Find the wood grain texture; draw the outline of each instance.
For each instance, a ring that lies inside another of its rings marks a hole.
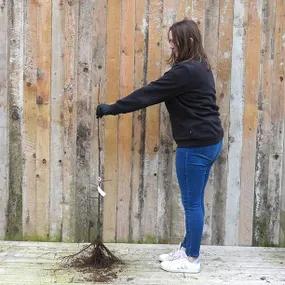
[[[163,253],[175,250],[177,245],[155,244],[108,243],[107,246],[110,250],[127,263],[122,272],[119,271],[116,278],[109,283],[116,285],[122,284],[151,285],[163,285],[167,284],[176,285],[187,285],[189,284],[202,285],[206,284],[213,285],[243,284],[245,280],[249,284],[260,285],[268,283],[270,284],[283,285],[285,277],[284,264],[285,248],[239,247],[229,246],[225,247],[219,246],[202,246],[201,251],[203,254],[203,269],[200,274],[166,274],[159,266],[157,262],[157,256]],[[75,285],[87,283],[99,284],[103,282],[88,282],[94,273],[94,271],[88,272],[84,272],[68,268],[63,270],[57,262],[55,257],[62,257],[77,252],[87,244],[80,244],[74,243],[22,242],[14,242],[0,241],[0,248],[1,252],[5,257],[1,262],[0,281],[1,285],[19,285],[19,274],[21,274],[21,283],[30,285],[47,284]]]
[[[77,69],[78,43],[79,1],[74,1],[72,4],[65,1],[61,3],[63,11],[64,37],[63,49],[64,67],[64,79],[63,102],[62,110],[61,114],[64,131],[63,138],[63,173],[62,208],[62,241],[75,241],[75,219],[75,200],[76,185],[75,181],[76,173],[76,132],[77,110],[77,106],[76,102],[77,98]]]
[[[37,55],[34,51],[38,45],[37,35],[38,31],[37,24],[37,3],[33,1],[28,1],[25,10],[25,33],[26,35],[24,45],[25,54],[24,55],[24,94],[23,117],[23,156],[24,160],[23,173],[23,233],[24,239],[28,239],[37,238],[37,194],[36,181],[39,177],[39,173],[37,173],[36,162],[37,128],[37,119],[38,115],[37,110],[38,108],[36,103],[38,86],[37,85],[38,76],[37,73],[38,60]]]
[[[273,63],[272,94],[271,101],[271,140],[269,155],[269,167],[268,186],[270,190],[268,194],[267,200],[270,216],[269,215],[268,235],[268,243],[274,245],[279,245],[280,219],[280,214],[282,170],[282,163],[284,152],[283,148],[284,132],[283,123],[284,125],[284,96],[283,81],[279,79],[284,74],[283,67],[280,63],[285,56],[281,54],[282,48],[281,42],[282,40],[282,29],[284,32],[284,16],[285,12],[284,8],[285,6],[284,1],[277,0],[276,3],[274,30],[274,38],[275,42],[274,46]]]
[[[9,28],[9,65],[8,67],[9,77],[8,83],[9,117],[9,193],[8,210],[6,238],[9,239],[15,239],[17,240],[22,238],[22,179],[23,175],[22,170],[23,163],[22,150],[22,140],[23,98],[23,49],[24,5],[24,1],[18,1],[16,2],[9,2],[8,8]]]
[[[64,125],[62,119],[62,114],[64,90],[64,12],[64,7],[61,1],[52,1],[52,52],[51,75],[51,130],[50,128],[51,136],[50,163],[50,191],[49,220],[50,226],[49,230],[50,240],[62,240],[62,221],[63,217],[62,214],[63,180],[63,169],[64,147],[63,141],[64,137]]]
[[[260,82],[258,102],[258,122],[257,133],[256,156],[255,189],[254,220],[253,245],[257,244],[264,245],[269,243],[269,238],[268,225],[270,213],[267,201],[268,192],[270,191],[269,186],[269,162],[271,138],[271,114],[272,94],[273,68],[272,59],[274,52],[272,43],[274,40],[274,35],[273,30],[275,19],[275,1],[265,1],[263,4],[263,21],[261,39],[262,39],[261,44],[262,51],[261,56],[261,61]]]
[[[142,224],[144,241],[149,242],[153,242],[157,241],[157,200],[158,198],[156,189],[158,181],[157,177],[158,165],[158,151],[160,146],[159,137],[160,113],[160,106],[154,105],[146,109],[146,118],[145,125],[146,133],[145,137],[144,164],[144,202],[142,210]],[[163,8],[161,0],[156,0],[154,1],[150,1],[149,10],[148,41],[147,82],[157,79],[161,73],[161,42],[162,10]]]
[[[130,230],[130,241],[137,241],[141,240],[142,227],[141,226],[141,210],[143,203],[143,180],[144,146],[144,137],[145,133],[144,129],[145,117],[145,109],[139,110],[133,113],[132,136],[132,170],[131,185]],[[146,58],[148,35],[148,31],[147,27],[148,23],[148,17],[147,13],[148,9],[147,1],[136,0],[135,7],[135,27],[134,50],[134,88],[136,89],[142,87],[146,82]]]
[[[116,223],[120,225],[117,229],[116,233],[117,241],[127,241],[129,236],[129,230],[130,226],[129,222],[130,218],[131,184],[132,142],[132,114],[120,114],[118,121],[118,175],[119,179],[118,181],[117,204],[117,219]],[[131,0],[122,2],[121,11],[121,38],[120,47],[121,51],[120,66],[120,98],[127,96],[133,91],[134,57],[134,47],[135,25],[135,2]]]
[[[282,181],[280,197],[280,226],[279,241],[279,245],[284,247],[285,245],[285,181],[284,177],[285,173],[285,157],[284,153],[285,143],[285,139],[283,139],[283,152],[282,173]],[[279,69],[280,75],[279,79],[281,82],[281,89],[280,94],[284,94],[285,92],[285,80],[284,82],[285,74],[285,21],[284,4],[280,10],[284,13],[280,12],[281,22],[280,26],[281,36],[281,48],[280,53],[281,51],[280,57],[281,55],[280,62],[280,71]],[[285,130],[285,128],[284,115],[283,117],[283,134]]]
[[[225,244],[238,244],[239,206],[240,208],[240,187],[241,155],[242,147],[243,125],[244,97],[244,36],[245,32],[243,23],[244,24],[246,12],[245,3],[239,0],[235,1],[234,8],[233,36],[232,59],[231,86],[231,97],[229,115],[230,124],[229,129],[228,162],[229,160],[228,169],[228,181],[227,190],[225,232]]]
[[[8,131],[9,133],[8,124],[8,59],[8,6],[6,2],[4,2],[2,8],[0,11],[0,139],[0,155],[1,159],[0,170],[0,233],[0,239],[4,239],[6,234],[7,222],[6,213],[7,215],[7,206],[9,194],[9,146]]]
[[[103,217],[103,239],[106,241],[116,241],[116,224],[117,202],[118,176],[118,116],[113,117],[111,116],[105,119],[105,152],[104,157],[105,173],[105,177],[111,180],[105,186],[106,196],[104,200],[104,208],[109,210],[105,211]],[[114,103],[119,98],[120,80],[120,64],[119,66],[120,58],[120,36],[121,14],[121,6],[120,1],[108,1],[107,12],[107,38],[106,61],[106,98],[105,96],[106,103]]]
[[[75,206],[76,216],[76,240],[79,241],[89,240],[89,229],[92,218],[89,213],[90,192],[90,175],[91,167],[90,163],[91,151],[91,128],[93,117],[93,112],[91,100],[92,90],[91,80],[92,54],[93,12],[95,1],[79,1],[78,38],[78,51],[77,58],[78,62],[77,69],[77,118],[76,122],[77,126],[76,133],[76,202]]]
[[[102,222],[103,224],[104,205],[102,197],[98,193],[96,186],[98,177],[108,180],[108,177],[105,177],[104,160],[104,121],[95,118],[97,103],[104,102],[106,94],[106,34],[107,26],[106,28],[107,14],[107,1],[103,1],[95,1],[93,12],[93,26],[92,31],[96,31],[93,33],[92,46],[92,73],[91,77],[92,81],[91,102],[91,134],[90,179],[91,186],[90,190],[89,213],[91,217],[91,222],[89,228],[89,239],[93,242],[99,235],[101,239],[103,232]],[[104,190],[105,183],[101,185]],[[106,211],[108,214],[108,207]]]
[[[261,22],[262,4],[257,2],[258,3],[249,3],[247,21],[248,30],[247,28],[245,43],[245,76],[244,99],[243,126],[243,135],[241,165],[240,203],[239,224],[239,240],[238,244],[247,245],[252,245],[254,193],[254,175],[247,175],[255,172],[256,158],[256,141],[257,127],[258,107],[257,103],[260,74],[260,66],[255,63],[260,62],[261,28]]]
[[[38,236],[45,239],[49,237],[49,225],[50,173],[50,108],[51,76],[50,72],[51,68],[51,60],[52,56],[51,45],[51,18],[52,12],[51,7],[51,3],[47,1],[44,1],[40,3],[39,2],[33,7],[37,12],[37,47],[32,51],[36,54],[37,60],[37,94],[36,101],[37,105],[36,112],[37,110],[36,133],[37,137],[36,142],[36,170],[37,174],[36,185],[36,216],[37,220],[36,229]]]

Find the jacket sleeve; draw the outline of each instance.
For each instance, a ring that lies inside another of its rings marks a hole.
[[[111,114],[114,115],[121,113],[126,113],[135,111],[146,107],[166,101],[170,99],[183,93],[184,88],[187,75],[187,70],[181,67],[173,67],[157,80],[151,82],[147,85],[141,88],[136,90],[129,95],[119,100],[115,103],[110,105],[111,109]]]

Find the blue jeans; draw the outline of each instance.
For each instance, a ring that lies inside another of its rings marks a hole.
[[[199,147],[178,147],[176,151],[176,169],[178,181],[181,193],[182,202],[184,210],[186,234],[181,245],[186,249],[186,255],[193,257],[198,257],[199,255],[204,223],[204,192],[208,179],[211,167],[221,152],[223,141],[222,139],[219,143],[211,145]]]

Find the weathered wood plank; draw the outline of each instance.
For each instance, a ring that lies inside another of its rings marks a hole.
[[[185,3],[185,17],[190,18],[191,20],[192,14],[193,0],[186,0]]]
[[[232,28],[233,20],[233,1],[229,0],[220,1],[219,24],[218,53],[216,74],[216,91],[217,103],[220,109],[220,116],[224,130],[223,147],[220,157],[216,162],[214,166],[214,171],[215,175],[212,211],[211,216],[212,223],[211,234],[211,244],[224,244],[225,228],[225,219],[226,215],[225,213],[227,189],[228,169],[228,137],[230,120],[229,122],[230,91],[231,79],[231,54],[233,38]]]
[[[9,8],[8,16],[9,20],[9,64],[8,68],[9,76],[8,84],[9,114],[9,194],[6,239],[22,239],[22,179],[23,175],[22,170],[23,161],[22,154],[22,128],[23,94],[23,47],[24,7],[24,1],[18,1],[15,3],[9,2],[8,8]]]
[[[245,71],[244,103],[243,124],[243,133],[242,150],[241,167],[240,202],[239,225],[239,244],[244,245],[252,245],[254,193],[254,175],[248,175],[249,173],[253,174],[255,172],[256,158],[256,136],[257,132],[258,106],[257,102],[260,73],[259,75],[260,67],[259,62],[260,62],[261,30],[261,20],[262,7],[261,3],[249,3],[248,11],[247,28],[245,43],[245,54],[244,65],[246,66]]]
[[[160,112],[159,114],[160,106],[156,105],[146,108],[145,140],[144,161],[144,202],[142,210],[142,224],[144,241],[149,242],[153,242],[157,241],[157,191],[153,190],[157,188],[158,179],[157,181],[158,161],[159,138]],[[148,44],[147,81],[155,80],[161,75],[161,41],[162,11],[163,6],[161,0],[150,1],[149,11]]]
[[[76,241],[85,241],[89,240],[89,233],[90,223],[93,222],[89,212],[90,190],[90,171],[91,167],[90,163],[91,151],[91,129],[93,117],[91,100],[92,92],[91,78],[92,56],[92,41],[93,27],[92,23],[93,19],[93,11],[95,1],[79,1],[79,16],[78,43],[77,90],[77,112],[76,149],[77,153],[76,158],[76,222]]]
[[[244,24],[246,12],[245,11],[245,3],[239,0],[234,3],[233,39],[232,58],[231,89],[230,113],[229,116],[230,124],[229,129],[228,172],[226,210],[225,233],[225,239],[224,241],[226,245],[236,245],[238,242],[238,235],[240,196],[240,183],[242,140],[243,132],[243,122],[242,124],[244,104],[243,102],[244,94],[243,90],[244,84]]]
[[[78,27],[79,1],[69,2],[62,2],[63,7],[64,35],[63,51],[64,63],[64,83],[63,104],[61,116],[64,130],[63,143],[64,155],[62,163],[63,163],[63,186],[62,209],[62,241],[75,241],[75,191],[76,187],[75,183],[76,169],[76,115],[77,111],[76,107],[77,91],[77,59]]]
[[[50,187],[49,226],[49,236],[51,240],[56,240],[60,241],[62,238],[62,207],[63,185],[63,165],[64,147],[63,143],[64,127],[62,120],[63,97],[64,93],[64,23],[64,7],[62,1],[58,0],[52,2],[52,41],[51,86],[51,123],[50,134],[51,138],[50,161]]]
[[[132,155],[131,151],[132,147],[132,114],[123,114],[119,116],[118,127],[118,178],[117,211],[117,224],[118,224],[116,236],[118,242],[127,241],[129,237],[129,226],[130,228],[129,219],[130,214],[131,184],[131,165]],[[130,93],[133,89],[134,59],[134,44],[135,22],[135,2],[131,0],[122,2],[121,29],[121,41],[120,46],[121,50],[120,73],[120,98],[124,97]]]
[[[38,61],[36,53],[33,51],[38,44],[37,37],[38,30],[37,29],[37,3],[28,0],[25,10],[25,32],[26,34],[24,46],[25,53],[24,55],[25,59],[24,76],[24,95],[23,118],[23,156],[24,160],[23,173],[23,233],[24,239],[33,239],[37,238],[36,226],[37,220],[37,215],[36,210],[37,206],[36,191],[36,181],[38,175],[36,165],[36,160],[37,118],[37,108],[36,104],[37,92],[37,69]]]
[[[284,76],[284,67],[280,64],[285,56],[281,54],[282,48],[282,27],[284,27],[285,6],[284,1],[277,0],[276,2],[274,30],[274,44],[273,67],[272,89],[271,106],[271,133],[272,143],[270,144],[269,159],[269,165],[268,188],[269,190],[267,200],[269,211],[269,219],[268,230],[269,238],[268,242],[272,245],[279,245],[280,220],[281,189],[282,181],[282,163],[284,152],[283,148],[284,132],[283,123],[284,125],[284,84],[280,77]]]
[[[132,168],[131,187],[130,232],[130,241],[139,241],[141,232],[141,210],[143,199],[143,176],[142,176],[144,157],[143,148],[144,140],[144,133],[145,109],[134,112],[133,116],[132,139]],[[147,1],[136,0],[135,7],[135,33],[134,46],[135,50],[134,57],[134,88],[136,89],[142,87],[146,82],[146,58],[147,42],[148,38],[147,31],[148,20],[147,11],[148,8]]]
[[[104,199],[104,209],[105,209],[103,217],[103,241],[115,241],[116,237],[116,218],[117,200],[118,178],[118,129],[117,131],[118,123],[118,116],[110,116],[105,119],[105,151],[104,155],[105,177],[111,179],[105,186],[106,197]],[[120,82],[119,78],[120,66],[119,64],[120,60],[120,36],[121,14],[121,1],[108,1],[107,12],[107,40],[106,63],[106,103],[114,103],[119,97]]]
[[[272,56],[274,53],[273,47],[271,43],[274,41],[274,35],[273,30],[275,18],[275,1],[266,1],[263,3],[262,24],[262,44],[260,82],[258,104],[258,123],[257,134],[256,157],[255,189],[254,221],[253,245],[263,245],[268,244],[269,238],[268,228],[269,214],[267,200],[269,181],[269,154],[272,134],[271,131],[271,104],[273,73]]]
[[[285,157],[284,153],[285,145],[285,139],[283,136],[283,153],[282,174],[282,181],[280,197],[281,201],[280,202],[280,230],[279,241],[279,245],[285,247],[285,178],[284,180],[285,174]],[[284,13],[280,15],[282,24],[280,28],[281,32],[281,49],[280,70],[280,76],[279,80],[284,84],[282,85],[281,83],[281,94],[285,94],[285,79],[284,81],[285,75],[285,13]],[[285,131],[285,127],[284,116],[283,119],[283,129],[284,127],[283,134]],[[283,8],[284,10],[284,5]]]
[[[119,243],[115,244],[106,244],[112,251],[127,263],[122,272],[118,272],[118,278],[109,283],[114,284],[134,284],[138,285],[147,284],[169,284],[176,285],[193,283],[198,284],[242,284],[246,281],[247,284],[254,284],[254,285],[267,283],[274,284],[284,284],[285,278],[283,259],[285,253],[285,249],[281,248],[261,248],[237,247],[229,246],[225,247],[217,246],[202,246],[201,251],[203,253],[201,273],[195,275],[189,274],[170,274],[160,269],[157,259],[158,255],[164,252],[168,252],[174,249],[175,245],[164,245],[160,244],[152,245],[122,244]],[[91,276],[71,269],[64,269],[60,267],[56,258],[76,252],[86,244],[66,243],[43,243],[21,242],[0,242],[1,257],[0,284],[19,284],[19,276],[21,279],[21,284],[50,284],[54,283],[59,284],[97,284],[83,279]],[[243,256],[242,260],[239,256]]]
[[[98,120],[96,118],[96,107],[99,102],[103,102],[105,100],[106,78],[106,50],[107,8],[107,0],[103,1],[95,1],[93,12],[93,22],[92,57],[92,83],[91,104],[91,111],[92,117],[91,126],[91,152],[90,163],[91,167],[90,172],[90,182],[91,184],[90,191],[89,212],[92,219],[92,223],[90,223],[89,232],[89,238],[92,242],[99,234],[102,239],[103,207],[103,200],[96,189],[97,179],[98,175],[104,179],[104,122],[102,119]],[[104,189],[104,182],[101,187]]]
[[[176,8],[175,6],[176,10],[175,12],[176,16],[176,21],[180,21],[184,19],[185,13],[185,7],[187,0],[179,0],[181,1],[176,1]],[[166,5],[163,6],[166,7]]]
[[[37,9],[37,44],[34,48],[33,52],[36,54],[37,60],[37,109],[37,114],[36,131],[37,135],[36,146],[36,170],[37,174],[36,185],[36,217],[37,221],[36,228],[38,236],[45,239],[49,238],[49,209],[50,173],[50,100],[51,76],[50,72],[51,68],[51,15],[51,3],[47,1],[34,3],[33,9]]]
[[[3,1],[2,6],[0,13],[0,139],[0,155],[1,159],[0,170],[0,197],[1,195],[0,204],[0,239],[4,239],[6,234],[7,222],[7,206],[9,194],[9,154],[8,125],[8,3]]]

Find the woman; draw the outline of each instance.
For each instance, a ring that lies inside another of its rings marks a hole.
[[[168,254],[159,255],[162,269],[173,272],[196,273],[200,272],[200,261],[199,257],[204,221],[204,192],[211,167],[221,152],[224,134],[219,115],[219,109],[216,104],[215,85],[212,71],[202,44],[202,38],[197,24],[192,20],[185,19],[175,23],[169,28],[168,39],[172,51],[169,61],[172,67],[162,77],[135,91],[111,105],[103,104],[98,105],[96,111],[97,119],[107,115],[114,115],[131,112],[162,102],[165,102],[170,118],[173,136],[177,144],[176,157],[176,169],[179,186],[181,191],[182,203],[184,208],[186,233],[184,239],[177,250]]]

